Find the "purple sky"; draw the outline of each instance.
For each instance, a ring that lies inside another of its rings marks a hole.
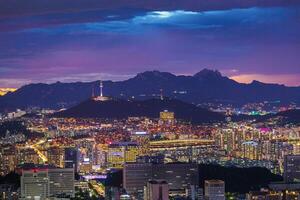
[[[274,82],[300,86],[300,0],[212,0],[208,1],[190,0],[143,1],[79,0],[29,0],[25,1],[11,0],[0,0],[0,87],[17,87],[31,82],[82,81],[89,81],[103,79],[122,80],[133,76],[139,72],[150,70],[168,71],[177,74],[193,74],[204,68],[218,69],[224,74],[242,82],[248,82],[254,79],[266,82]]]

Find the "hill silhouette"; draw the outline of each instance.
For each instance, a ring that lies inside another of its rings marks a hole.
[[[158,118],[161,111],[167,110],[175,113],[176,119],[181,119],[193,123],[204,123],[224,121],[224,117],[222,114],[213,112],[206,109],[195,106],[195,105],[186,103],[179,100],[166,99],[162,100],[158,99],[154,99],[138,101],[131,101],[119,99],[114,99],[106,101],[97,101],[90,99],[71,108],[61,112],[55,114],[56,117],[66,117],[89,118],[115,118],[113,119],[132,117],[141,117]]]

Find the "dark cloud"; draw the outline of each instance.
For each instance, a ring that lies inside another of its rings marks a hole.
[[[261,7],[287,6],[298,5],[300,4],[300,0],[215,0],[150,0],[152,1],[133,0],[68,0],[0,0],[0,19],[6,19],[0,21],[0,29],[5,30],[14,30],[20,28],[26,28],[50,25],[70,23],[78,23],[83,22],[109,20],[110,15],[120,19],[126,19],[145,11],[164,10],[184,10],[197,11],[220,10],[225,10],[238,8]],[[31,20],[32,16],[36,16],[35,20]]]
[[[300,74],[300,62],[298,54],[300,50],[300,7],[296,6],[300,1],[278,0],[260,1],[250,0],[240,0],[232,1],[228,0],[182,1],[173,0],[159,1],[147,1],[133,0],[129,1],[77,0],[70,1],[66,0],[25,0],[12,0],[6,1],[0,0],[0,85],[13,86],[19,86],[24,83],[44,81],[45,82],[86,80],[95,79],[99,76],[121,79],[141,71],[157,69],[180,74],[192,74],[205,67],[221,70],[240,79],[250,79],[255,76],[267,80],[273,76],[283,83],[294,84],[300,84],[292,75]],[[289,76],[293,81],[287,82]]]
[[[216,10],[239,8],[275,6],[286,6],[299,4],[299,0],[225,0],[185,0],[137,0],[80,0],[25,0],[27,1],[19,0],[0,0],[0,17],[12,17],[22,15],[31,15],[62,12],[76,12],[86,10],[116,10],[127,8],[133,9],[158,10],[170,10],[179,9],[199,11]]]

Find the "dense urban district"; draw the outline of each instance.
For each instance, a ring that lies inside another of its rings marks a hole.
[[[143,199],[180,199],[203,200],[245,199],[249,200],[264,199],[276,200],[287,199],[293,200],[300,198],[300,124],[295,120],[286,120],[287,116],[273,114],[284,112],[299,112],[297,105],[293,104],[282,106],[277,102],[263,102],[244,105],[238,108],[220,104],[205,104],[201,106],[224,115],[225,120],[215,120],[203,123],[194,123],[190,120],[177,118],[177,113],[172,110],[162,110],[156,113],[156,117],[131,116],[120,118],[92,118],[64,116],[69,110],[51,110],[34,108],[25,110],[3,113],[1,117],[0,133],[1,138],[0,143],[0,190],[2,199]],[[115,100],[103,95],[101,82],[99,96],[92,97],[89,101],[101,105]],[[161,95],[156,101],[166,104],[172,101]],[[69,112],[74,114],[78,112]]]

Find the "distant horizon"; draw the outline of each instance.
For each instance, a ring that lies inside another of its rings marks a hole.
[[[0,96],[4,95],[6,92],[15,90],[20,88],[26,85],[32,84],[36,84],[40,83],[45,84],[53,84],[58,82],[65,83],[70,83],[81,82],[85,83],[98,81],[102,80],[103,81],[111,81],[116,82],[121,81],[125,81],[131,78],[133,78],[140,73],[158,71],[164,73],[164,72],[174,74],[172,75],[181,76],[192,76],[201,71],[205,69],[211,70],[212,71],[216,71],[220,72],[223,76],[235,81],[239,83],[247,84],[251,84],[254,81],[258,81],[267,84],[275,84],[284,85],[288,87],[300,87],[300,83],[296,84],[287,84],[279,82],[281,77],[289,78],[289,76],[283,74],[283,75],[276,76],[272,75],[254,74],[245,74],[229,76],[216,69],[203,68],[203,69],[195,73],[191,74],[174,73],[165,71],[161,71],[154,69],[141,72],[137,72],[136,74],[121,75],[123,76],[111,75],[112,79],[105,78],[103,79],[95,77],[89,80],[85,79],[69,79],[61,80],[63,79],[43,82],[44,81],[30,82],[26,83],[17,87],[12,86],[6,87],[1,87],[1,84],[0,87]],[[260,79],[254,79],[254,77],[258,77]],[[295,80],[298,78],[295,74]],[[118,77],[114,80],[113,77]],[[96,76],[97,74],[93,74],[93,76]],[[99,73],[100,77],[102,73]]]

